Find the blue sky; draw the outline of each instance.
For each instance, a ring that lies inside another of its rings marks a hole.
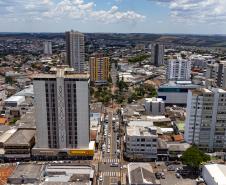
[[[131,32],[154,33],[178,33],[201,34],[226,34],[226,0],[0,0],[0,32],[63,32],[72,29],[84,32]]]

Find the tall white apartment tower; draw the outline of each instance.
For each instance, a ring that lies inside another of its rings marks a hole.
[[[85,49],[84,38],[84,34],[81,33],[77,31],[69,31],[65,33],[66,37],[66,57],[67,63],[70,67],[74,68],[75,72],[82,73],[84,72],[85,68]]]
[[[152,64],[156,66],[157,67],[158,67],[164,64],[164,45],[160,44],[152,44],[151,48]]]
[[[52,42],[50,41],[44,41],[43,44],[44,50],[44,54],[47,55],[52,55]]]
[[[34,76],[33,81],[34,86],[36,119],[37,135],[36,148],[60,149],[67,152],[67,149],[85,148],[89,148],[89,79],[89,74],[82,74],[74,73],[72,68],[55,68],[51,70],[52,74],[42,74]]]
[[[191,61],[180,58],[176,58],[178,59],[169,59],[171,60],[167,61],[166,68],[166,78],[169,82],[171,80],[180,81],[185,81],[190,80],[191,76]]]
[[[205,88],[194,90],[189,91],[187,101],[187,113],[185,131],[185,138],[186,142],[197,145],[200,148],[209,151],[219,151],[226,150],[226,108],[225,110],[226,102],[226,91],[218,88],[214,88],[210,90]]]

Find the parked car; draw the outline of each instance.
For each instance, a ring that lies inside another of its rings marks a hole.
[[[175,174],[177,178],[181,178],[181,175],[178,173]]]
[[[117,163],[111,163],[110,166],[113,167],[118,167],[119,164]]]
[[[156,178],[159,179],[161,178],[161,173],[160,172],[156,172],[155,175]]]

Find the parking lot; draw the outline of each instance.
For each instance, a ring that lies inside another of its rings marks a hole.
[[[160,179],[161,185],[196,185],[196,179],[184,178],[180,175],[176,176],[177,172],[176,173],[177,169],[182,168],[182,165],[180,164],[173,164],[168,166],[166,166],[164,162],[159,162],[154,164],[155,168],[153,168],[155,173],[159,173],[163,175],[160,175]],[[170,168],[168,167],[170,166]]]

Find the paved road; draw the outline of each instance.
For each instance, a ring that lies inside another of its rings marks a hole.
[[[120,160],[117,156],[117,134],[113,129],[113,125],[112,120],[113,114],[112,112],[108,112],[108,123],[107,136],[105,140],[106,148],[104,153],[102,152],[99,163],[99,176],[102,177],[103,181],[98,183],[101,185],[117,185],[120,180],[121,174],[120,167]],[[112,167],[111,164],[113,163],[118,163],[119,165],[116,167]],[[110,151],[108,152],[109,149],[108,144],[110,144]]]

